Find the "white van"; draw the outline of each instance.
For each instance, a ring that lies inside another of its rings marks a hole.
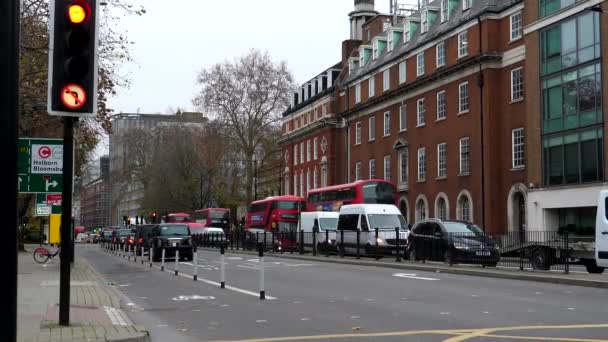
[[[313,240],[316,241],[317,251],[322,252],[329,250],[335,250],[336,232],[338,223],[339,213],[335,212],[325,212],[319,211],[315,212],[303,212],[300,214],[300,218],[298,226],[298,244],[303,234],[304,250],[312,250]],[[316,231],[316,235],[313,239],[313,235]]]
[[[596,240],[595,257],[597,266],[601,268],[608,268],[608,190],[604,190],[599,193],[596,221]]]
[[[377,204],[357,204],[342,206],[339,213],[338,230],[336,239],[339,246],[343,241],[344,253],[351,254],[357,253],[357,244],[359,245],[359,253],[363,255],[393,254],[397,253],[397,243],[396,228],[398,228],[399,234],[399,253],[405,254],[407,240],[409,233],[409,226],[399,210],[395,205]],[[359,235],[359,242],[357,243],[357,235]]]

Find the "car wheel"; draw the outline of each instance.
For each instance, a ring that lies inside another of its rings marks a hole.
[[[596,260],[589,260],[584,263],[584,265],[588,273],[593,274],[601,274],[604,272],[605,268],[603,267],[599,267],[595,261]]]
[[[414,248],[413,248],[409,251],[408,255],[408,259],[413,262],[417,261],[417,257],[416,252]]]
[[[549,255],[547,254],[549,254],[547,250],[543,248],[538,248],[533,251],[531,256],[530,257],[530,261],[533,268],[533,269],[538,270],[550,270]]]

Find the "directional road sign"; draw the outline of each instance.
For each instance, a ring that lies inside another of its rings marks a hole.
[[[19,142],[19,193],[62,193],[63,153],[63,140],[56,139],[21,138]]]

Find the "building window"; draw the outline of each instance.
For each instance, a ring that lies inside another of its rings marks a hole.
[[[428,30],[428,11],[426,8],[421,11],[421,34],[423,34],[427,32]]]
[[[436,66],[437,68],[445,66],[445,42],[441,42],[436,45]]]
[[[427,217],[427,207],[426,203],[423,198],[418,199],[418,200],[416,204],[416,219],[417,221],[426,219]]]
[[[315,167],[313,175],[313,188],[315,189],[319,187],[318,180],[318,171],[316,167]]]
[[[367,140],[371,141],[374,141],[375,139],[375,129],[376,131],[375,122],[375,116],[373,116],[368,119],[368,126],[369,132],[368,130],[369,139]]]
[[[513,41],[518,39],[522,37],[522,12],[518,12],[510,16],[510,40]]]
[[[389,156],[385,156],[384,159],[384,179],[388,181],[392,180],[391,179],[391,157]]]
[[[578,184],[602,181],[604,172],[605,154],[603,147],[603,136],[604,132],[602,126],[584,131],[547,136],[543,137],[544,169],[544,181],[546,185],[551,186],[555,185]]]
[[[467,194],[462,194],[458,200],[458,220],[464,221],[467,222],[472,222],[471,207],[471,201]]]
[[[318,139],[316,136],[313,141],[313,154],[314,160],[317,160],[318,158]]]
[[[524,167],[525,163],[525,154],[524,149],[525,145],[524,136],[524,128],[519,128],[512,131],[512,167],[515,169]]]
[[[466,82],[459,85],[459,114],[465,113],[469,111],[469,93],[468,82]]]
[[[464,137],[459,140],[460,160],[460,175],[468,175],[470,172],[470,137]]]
[[[375,159],[370,159],[369,162],[369,166],[368,164],[369,170],[369,179],[375,179],[376,177],[376,170]]]
[[[448,20],[449,16],[449,5],[448,0],[441,0],[440,6],[441,14],[441,21],[442,23]]]
[[[357,104],[361,102],[361,85],[359,82],[355,87],[355,103]]]
[[[425,69],[424,62],[424,53],[421,53],[417,55],[417,76],[425,75],[424,74]]]
[[[373,52],[372,50],[373,55],[373,59],[376,60],[378,57],[378,53],[379,49],[378,44],[378,40],[375,39],[372,44]]]
[[[321,186],[323,187],[327,187],[328,183],[328,172],[327,165],[323,165],[321,169]]]
[[[401,132],[403,132],[407,130],[407,107],[408,106],[404,105],[400,107],[399,123],[400,131]]]
[[[410,40],[410,24],[406,19],[404,27],[404,43],[408,43]]]
[[[362,163],[361,161],[357,161],[355,165],[355,180],[357,181],[362,180]]]
[[[447,177],[447,143],[442,143],[437,145],[437,165],[438,169],[437,174],[438,178],[443,178]]]
[[[356,124],[355,135],[355,145],[357,145],[361,144],[362,132],[362,126],[361,122],[357,122]]]
[[[440,220],[444,221],[448,219],[448,214],[447,205],[446,201],[444,197],[439,197],[437,200],[437,209],[436,207],[437,213],[437,218]]]
[[[408,152],[407,148],[402,150],[399,153],[399,184],[403,186],[407,186],[408,182],[409,175],[408,164]]]
[[[306,144],[307,148],[307,162],[310,162],[311,160],[312,151],[311,142],[310,140],[307,140]]]
[[[463,11],[466,10],[470,9],[472,0],[463,0]]]
[[[399,82],[400,84],[405,83],[407,78],[406,69],[406,61],[404,61],[399,64]]]
[[[446,92],[444,91],[439,91],[436,96],[437,106],[437,121],[441,120],[446,119],[447,114],[446,101]]]
[[[298,177],[297,173],[295,174],[294,175],[294,196],[298,196]]]
[[[418,168],[417,179],[419,182],[427,180],[426,179],[426,170],[427,172],[426,163],[426,150],[424,147],[418,149]]]
[[[518,101],[523,99],[523,68],[519,67],[511,71],[511,101]]]
[[[310,190],[311,184],[311,176],[310,169],[308,169],[306,175],[306,188],[307,194]]]
[[[468,55],[468,31],[464,31],[458,34],[458,58],[464,57]]]
[[[590,61],[601,57],[599,13],[587,12],[577,17],[561,23],[541,32],[540,36],[541,58],[541,74],[546,75]]]
[[[390,111],[388,111],[384,113],[383,132],[383,137],[390,136]]]
[[[298,164],[298,155],[299,157],[298,148],[298,144],[295,144],[294,147],[294,166]]]
[[[389,90],[390,90],[390,69],[388,69],[383,72],[383,91],[385,92]]]
[[[305,196],[304,189],[304,174],[303,169],[300,173],[300,196],[304,197]]]
[[[577,1],[575,0],[540,0],[540,17],[542,18],[550,15],[562,9],[572,5]]]
[[[305,147],[304,142],[301,142],[300,145],[300,162],[302,165],[305,161]]]
[[[369,98],[374,97],[375,95],[375,76],[371,76],[368,81],[369,88],[368,91]]]
[[[422,98],[417,100],[417,125],[418,127],[426,125],[425,124],[425,100],[426,99]]]

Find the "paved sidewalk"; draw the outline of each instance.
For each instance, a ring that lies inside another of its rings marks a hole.
[[[315,257],[310,254],[301,255],[296,252],[292,254],[288,253],[265,253],[265,256],[270,257],[321,262],[378,267],[384,267],[407,270],[414,270],[431,272],[456,274],[465,275],[540,282],[547,283],[588,287],[601,288],[608,288],[608,275],[573,273],[568,274],[545,271],[523,271],[500,268],[482,268],[479,266],[462,264],[458,265],[450,266],[443,263],[431,262],[424,263],[420,262],[411,262],[405,260],[399,263],[394,261],[394,257],[386,257],[376,261],[372,258],[362,257],[359,259],[349,256],[342,258],[336,255],[332,255],[328,257],[320,255]],[[253,251],[231,250],[227,249],[226,254],[233,254],[258,255],[258,253]],[[219,256],[219,250],[212,248],[198,248],[201,250],[216,251]]]
[[[59,270],[60,262],[58,258],[41,265],[34,262],[32,255],[34,250],[39,245],[26,245],[27,252],[19,254],[18,293],[18,341],[23,342],[104,342],[108,341],[117,342],[145,342],[149,340],[148,333],[145,329],[134,325],[121,308],[121,296],[119,292],[104,280],[102,276],[92,268],[87,261],[77,256],[71,272],[71,292],[70,327],[62,327],[58,325],[59,280]]]

